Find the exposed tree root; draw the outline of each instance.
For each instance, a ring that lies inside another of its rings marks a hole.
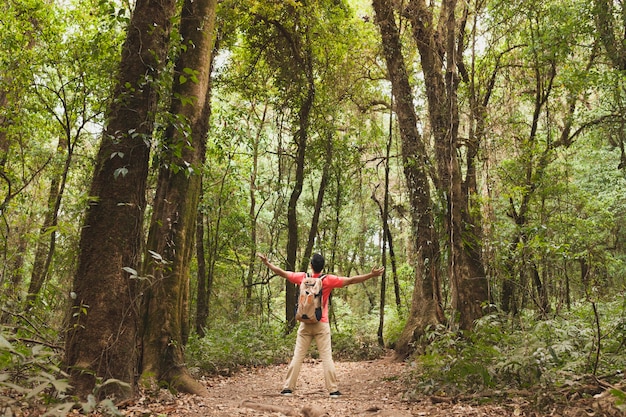
[[[293,407],[259,403],[247,400],[241,403],[241,408],[250,408],[258,411],[267,412],[275,412],[280,413],[286,416],[305,417],[323,417],[328,415],[321,407],[313,405],[304,406],[300,411]]]

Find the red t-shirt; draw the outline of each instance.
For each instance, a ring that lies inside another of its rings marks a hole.
[[[341,288],[344,284],[343,278],[335,275],[328,274],[327,273],[323,279],[322,294],[322,317],[320,321],[327,323],[329,322],[328,315],[328,302],[331,291],[335,288]],[[287,278],[292,284],[300,285],[302,281],[306,276],[306,272],[290,272]],[[315,278],[323,274],[317,273],[310,275]]]

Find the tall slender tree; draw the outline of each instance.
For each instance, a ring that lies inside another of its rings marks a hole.
[[[261,26],[253,30],[265,30],[264,39],[268,39],[275,45],[270,52],[265,45],[259,45],[261,50],[265,51],[265,59],[277,66],[279,85],[284,86],[286,93],[284,106],[290,109],[289,114],[292,114],[291,129],[294,149],[292,186],[287,205],[287,236],[285,270],[296,270],[299,243],[298,222],[298,204],[304,186],[306,157],[312,113],[316,94],[311,30],[312,22],[308,20],[309,7],[313,7],[308,2],[289,4],[268,3],[254,14],[255,21]],[[295,285],[285,281],[285,319],[289,330],[295,325],[295,312],[293,307],[296,291]]]

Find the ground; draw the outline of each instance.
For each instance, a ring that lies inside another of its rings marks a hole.
[[[266,417],[296,416],[305,417],[415,417],[504,417],[509,416],[532,417],[614,417],[626,415],[617,407],[613,395],[577,389],[567,392],[553,388],[565,401],[553,402],[551,394],[542,392],[505,392],[491,398],[487,395],[452,398],[422,395],[407,401],[405,376],[411,365],[395,361],[389,357],[370,361],[352,362],[335,362],[342,396],[338,399],[331,399],[324,388],[322,366],[319,361],[308,359],[303,365],[296,391],[292,397],[281,396],[282,381],[286,373],[286,365],[277,365],[239,371],[229,376],[218,376],[200,379],[207,387],[208,396],[174,395],[163,389],[152,395],[144,395],[126,403],[116,405],[123,417],[247,417],[251,416]],[[544,398],[540,408],[545,411],[537,411],[537,398]],[[106,413],[91,413],[95,417],[111,415]],[[81,411],[75,410],[70,414],[77,416]],[[585,385],[595,390],[597,384]],[[23,413],[30,416],[40,414]]]
[[[418,402],[406,402],[403,397],[402,376],[408,365],[387,358],[361,362],[335,362],[342,395],[340,399],[331,399],[324,388],[322,368],[320,361],[308,360],[303,365],[296,391],[292,397],[284,397],[279,394],[286,371],[286,365],[282,365],[246,370],[227,377],[212,377],[204,380],[209,392],[209,397],[184,396],[170,397],[163,393],[157,401],[144,398],[128,405],[122,410],[125,416],[136,417],[151,415],[165,415],[173,417],[221,416],[226,417],[253,416],[300,416],[311,417],[326,416],[330,417],[383,416],[395,417],[424,416],[462,416],[466,417],[524,415],[512,402],[509,406],[487,405],[475,405],[426,399]]]

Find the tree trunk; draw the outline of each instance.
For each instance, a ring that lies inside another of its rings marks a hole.
[[[253,307],[252,302],[252,289],[255,284],[255,277],[258,272],[254,267],[257,259],[257,226],[259,211],[261,207],[266,203],[263,200],[257,209],[257,179],[259,168],[259,154],[263,130],[267,120],[269,109],[268,103],[264,103],[262,114],[259,120],[260,124],[252,140],[251,146],[252,150],[252,166],[250,176],[250,185],[249,190],[250,202],[250,206],[248,214],[250,225],[250,241],[251,245],[248,272],[246,279],[246,308],[250,313]],[[262,310],[263,306],[261,301],[260,309]]]
[[[427,6],[424,0],[411,0],[405,12],[411,23],[414,35],[420,54],[422,69],[424,74],[428,106],[431,126],[434,136],[438,178],[435,183],[446,207],[445,225],[447,230],[450,251],[449,262],[449,273],[452,291],[452,304],[459,314],[459,328],[466,330],[471,329],[475,320],[483,315],[482,306],[488,299],[488,289],[485,271],[481,257],[480,224],[470,215],[468,189],[463,184],[463,177],[457,150],[460,146],[458,135],[459,115],[457,95],[459,80],[457,72],[457,62],[463,58],[457,49],[457,21],[455,16],[456,0],[447,0],[442,3],[440,17],[436,27],[431,8]]]
[[[197,289],[196,312],[196,331],[200,337],[204,337],[208,318],[209,308],[209,298],[210,296],[207,279],[207,274],[204,239],[204,215],[202,210],[198,210],[196,221],[196,230],[195,234],[196,242],[197,276]]]
[[[205,158],[210,104],[210,74],[214,36],[216,0],[186,0],[183,6],[180,30],[184,45],[194,45],[182,50],[176,64],[171,115],[184,122],[182,127],[178,123],[170,125],[166,132],[167,147],[160,170],[147,248],[151,256],[148,260],[145,276],[151,277],[151,284],[146,290],[143,336],[142,379],[145,383],[165,382],[180,391],[201,395],[206,392],[205,387],[191,377],[185,365],[183,350],[188,334],[189,265],[191,261],[198,204],[201,190],[201,173]]]
[[[25,260],[24,254],[27,253],[28,242],[26,238],[26,234],[22,233],[16,229],[14,234],[17,238],[17,242],[12,242],[11,246],[15,246],[16,250],[14,255],[8,260],[6,250],[2,252],[2,266],[0,269],[0,283],[3,284],[1,293],[2,297],[2,312],[0,315],[0,324],[9,324],[12,310],[17,311],[20,304],[20,289],[23,279],[23,275]],[[6,235],[6,241],[10,239],[11,235]],[[8,274],[8,285],[4,284]]]
[[[48,195],[47,209],[44,217],[44,221],[39,232],[39,239],[36,246],[35,257],[28,290],[25,309],[27,311],[31,309],[35,304],[40,291],[47,277],[53,254],[56,242],[56,230],[58,215],[58,209],[61,199],[60,179],[56,177],[51,179]]]
[[[288,238],[286,250],[286,270],[294,271],[296,269],[298,242],[298,234],[297,206],[303,187],[306,143],[307,139],[308,119],[313,99],[312,94],[309,99],[305,102],[300,112],[300,129],[296,138],[297,150],[296,163],[296,170],[294,184],[288,204],[287,216],[288,230]],[[295,310],[294,305],[296,298],[296,286],[285,279],[285,319],[288,331],[291,331],[295,325]]]
[[[620,71],[626,70],[626,32],[622,29],[622,38],[620,39],[615,35],[620,32],[618,28],[623,25],[626,11],[622,2],[614,2],[607,0],[594,0],[593,4],[594,6],[593,10],[596,23],[597,32],[613,67]]]
[[[58,216],[73,155],[73,146],[71,143],[70,126],[64,126],[66,129],[66,137],[59,141],[58,151],[67,151],[63,171],[60,178],[53,178],[51,181],[48,198],[47,210],[44,218],[44,222],[40,230],[32,272],[28,292],[26,307],[27,310],[32,308],[47,277],[54,253],[56,242],[56,229],[58,222]]]
[[[250,205],[248,214],[248,218],[250,226],[250,257],[248,265],[248,273],[246,279],[246,291],[245,295],[246,305],[246,311],[252,312],[252,289],[254,280],[255,270],[254,266],[256,258],[257,248],[257,196],[256,192],[258,168],[259,146],[260,141],[261,129],[259,131],[255,136],[252,145],[252,167],[250,175],[249,195],[250,199]],[[266,106],[262,119],[264,123],[267,110]]]
[[[303,101],[300,105],[298,113],[298,129],[294,138],[297,148],[296,159],[295,161],[296,169],[293,189],[288,204],[287,216],[288,220],[288,239],[286,251],[286,269],[292,271],[296,269],[298,243],[298,231],[297,206],[304,184],[304,173],[306,150],[311,113],[315,96],[315,89],[312,69],[311,56],[312,52],[309,45],[307,45],[305,54],[300,65],[304,68],[307,85],[304,87],[305,91]],[[285,280],[285,318],[288,331],[291,331],[295,325],[295,314],[296,286]]]
[[[412,93],[403,56],[399,34],[390,0],[374,0],[375,20],[381,34],[384,54],[395,100],[395,109],[398,119],[402,144],[402,156],[410,203],[412,224],[411,231],[415,258],[412,262],[415,268],[415,284],[409,318],[396,346],[396,353],[401,356],[406,356],[412,352],[414,344],[424,332],[427,326],[440,323],[443,319],[443,312],[441,305],[440,285],[438,268],[439,260],[439,248],[435,230],[430,197],[430,187],[426,170],[427,156],[425,146],[417,127],[417,117],[414,110]]]
[[[321,215],[325,193],[330,176],[333,157],[333,136],[329,134],[327,139],[325,159],[322,168],[322,175],[314,208],[308,237],[301,265],[301,270],[306,270],[309,262],[312,255],[316,237],[318,232],[319,219]]]
[[[155,83],[165,62],[172,18],[175,14],[176,2],[172,0],[138,0],[134,9],[123,48],[117,82],[108,114],[108,123],[98,153],[94,176],[89,193],[92,196],[81,233],[78,264],[72,287],[72,303],[66,337],[65,364],[70,374],[70,381],[78,397],[83,398],[94,392],[97,377],[106,380],[112,378],[135,385],[138,365],[137,338],[138,334],[138,282],[125,268],[139,269],[141,260],[146,186],[149,158],[149,140],[152,134],[157,100],[157,88]],[[118,384],[110,384],[97,392],[100,397],[112,394],[122,398],[133,394]]]

